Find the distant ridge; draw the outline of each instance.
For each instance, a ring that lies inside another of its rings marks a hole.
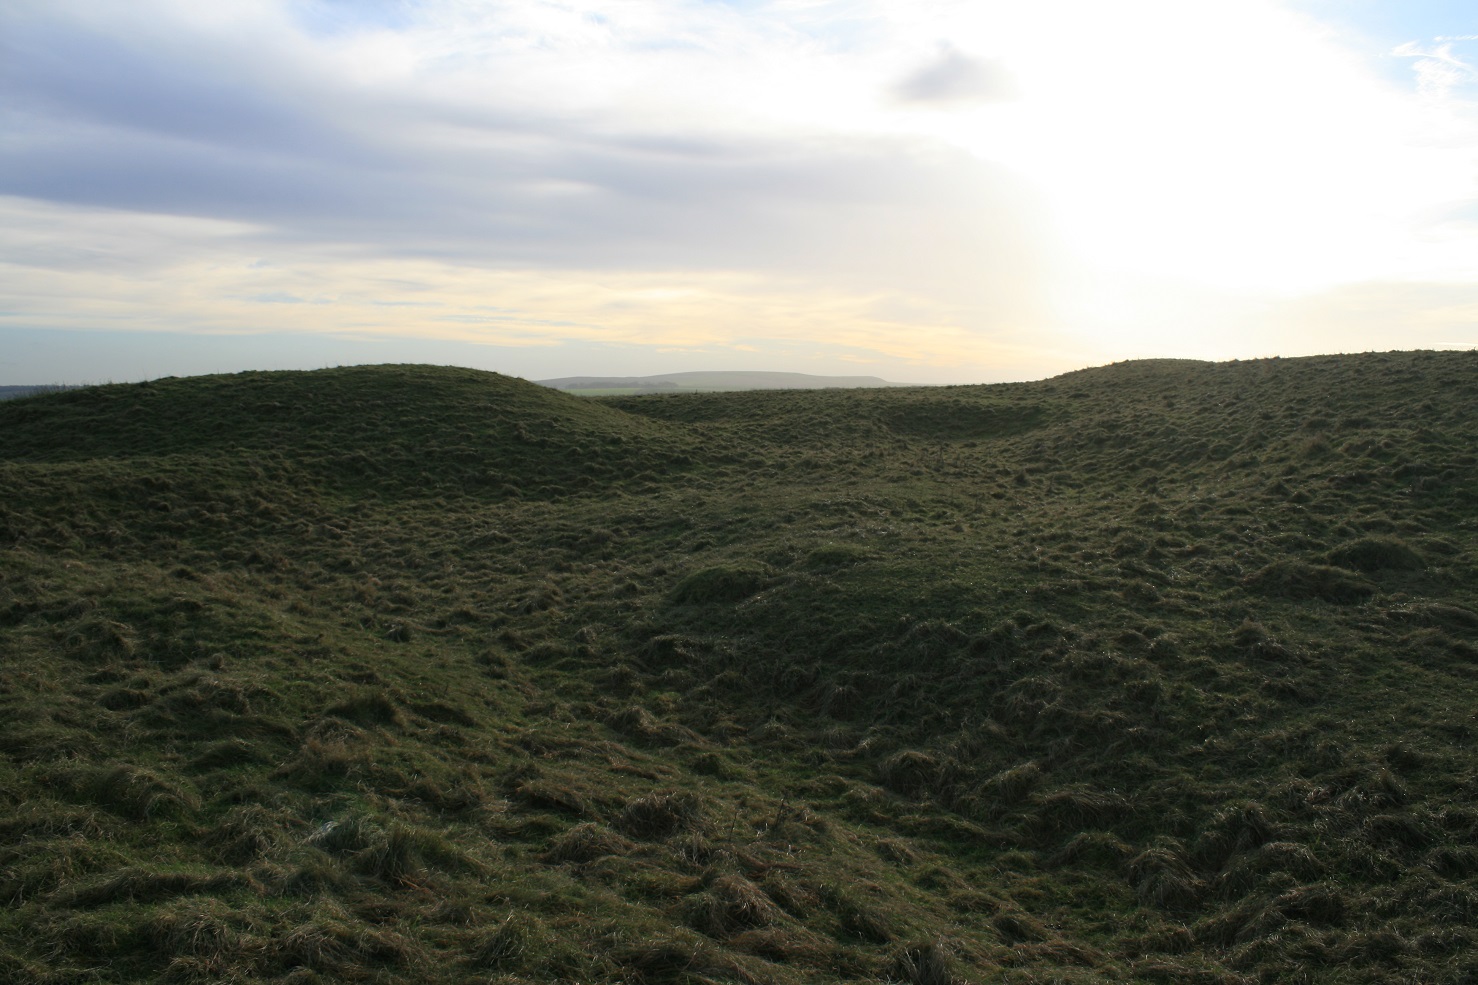
[[[720,391],[775,389],[873,388],[907,385],[894,383],[872,376],[823,376],[786,372],[737,371],[733,372],[687,372],[634,377],[603,377],[583,376],[534,381],[540,385],[562,390],[603,390],[624,389],[647,390],[697,390]]]
[[[39,393],[64,391],[78,388],[78,385],[46,384],[38,385],[8,385],[0,386],[0,400],[12,399]]]

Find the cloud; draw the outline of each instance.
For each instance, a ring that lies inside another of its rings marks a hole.
[[[1082,284],[1068,303],[1082,308],[1072,320],[1071,344],[1091,362],[1170,355],[1214,360],[1278,355],[1297,356],[1327,353],[1446,348],[1471,335],[1478,322],[1478,284],[1427,280],[1366,280],[1285,295],[1248,293],[1166,277],[1151,278],[1107,277]]]
[[[1451,42],[1469,40],[1468,38],[1449,38],[1431,48],[1415,42],[1408,42],[1397,47],[1393,52],[1394,56],[1413,58],[1418,91],[1426,96],[1441,99],[1449,98],[1459,90],[1478,81],[1478,68],[1456,55]]]
[[[982,102],[1012,98],[1015,93],[1009,73],[999,62],[969,56],[946,42],[929,63],[913,72],[894,87],[895,96],[906,103],[947,104]]]
[[[367,255],[359,248],[255,249],[256,230],[240,224],[41,205],[26,200],[0,198],[0,280],[9,284],[0,329],[99,327],[141,333],[169,326],[178,332],[227,336],[290,332],[358,338],[441,340],[514,349],[611,344],[727,350],[737,339],[773,355],[779,347],[798,345],[906,366],[954,379],[968,364],[989,367],[999,346],[976,333],[982,318],[1005,325],[1037,321],[1011,290],[983,298],[930,291],[880,278],[868,286],[839,285],[805,275],[699,269],[499,268],[448,258]],[[90,244],[82,254],[69,248],[76,243]]]
[[[370,255],[432,256],[485,265],[625,269],[741,269],[851,281],[940,283],[942,269],[1005,264],[1020,274],[1035,250],[1019,178],[961,152],[876,133],[757,127],[744,92],[731,92],[753,46],[793,44],[743,27],[731,14],[694,12],[652,24],[660,7],[635,6],[633,16],[600,20],[538,5],[494,4],[473,14],[458,5],[440,8],[437,20],[317,34],[300,31],[291,9],[232,7],[233,17],[193,19],[163,0],[150,10],[103,18],[86,5],[32,6],[0,27],[10,93],[0,165],[0,193],[63,204],[249,222],[262,249],[275,244],[352,244]],[[955,60],[953,81],[938,77],[933,99],[980,83],[972,63]],[[672,86],[688,70],[709,90],[693,97]],[[318,4],[314,17],[339,16],[340,6]],[[713,108],[733,104],[732,120]],[[655,37],[670,43],[653,54]]]
[[[1453,340],[1471,337],[1478,322],[1478,286],[1471,283],[1409,281],[1405,282],[1371,282],[1352,284],[1291,301],[1277,313],[1284,329],[1300,333],[1309,351],[1358,351],[1376,349],[1426,349],[1453,346]]]

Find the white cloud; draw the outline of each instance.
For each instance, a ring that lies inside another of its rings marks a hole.
[[[175,17],[173,33],[158,26],[176,12],[166,3],[150,17],[99,25],[64,5],[9,32],[15,87],[12,138],[0,168],[4,191],[41,200],[254,222],[265,237],[359,243],[370,251],[455,254],[486,263],[641,267],[712,266],[874,276],[921,267],[916,246],[895,250],[921,224],[942,247],[1021,253],[1025,243],[995,244],[991,231],[1021,227],[1008,176],[959,154],[927,153],[887,132],[829,125],[818,109],[803,130],[785,115],[832,90],[852,89],[840,103],[867,101],[794,30],[772,17],[750,22],[719,6],[630,3],[608,18],[574,5],[445,3],[422,8],[409,26],[311,38],[295,32],[280,11],[227,6],[237,16]]]
[[[1397,56],[1414,59],[1413,67],[1419,92],[1426,97],[1442,100],[1448,99],[1459,93],[1462,89],[1478,81],[1478,70],[1469,62],[1457,56],[1454,52],[1451,41],[1468,40],[1465,38],[1447,39],[1433,47],[1414,42],[1408,42],[1397,47],[1392,54]]]

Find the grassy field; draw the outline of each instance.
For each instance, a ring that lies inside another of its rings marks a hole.
[[[1384,354],[1228,363],[1137,361],[1012,386],[579,397],[489,373],[411,365],[175,379],[24,397],[0,406],[0,982],[214,982],[1051,983],[1478,981],[1478,352]]]

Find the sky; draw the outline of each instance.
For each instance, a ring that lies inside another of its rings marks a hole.
[[[173,375],[394,362],[454,364],[537,378],[753,369],[955,384],[1033,379],[1117,360],[1154,357],[1225,359],[1378,350],[1478,347],[1478,4],[1421,0],[611,0],[8,0],[0,6],[0,384],[120,382]]]

